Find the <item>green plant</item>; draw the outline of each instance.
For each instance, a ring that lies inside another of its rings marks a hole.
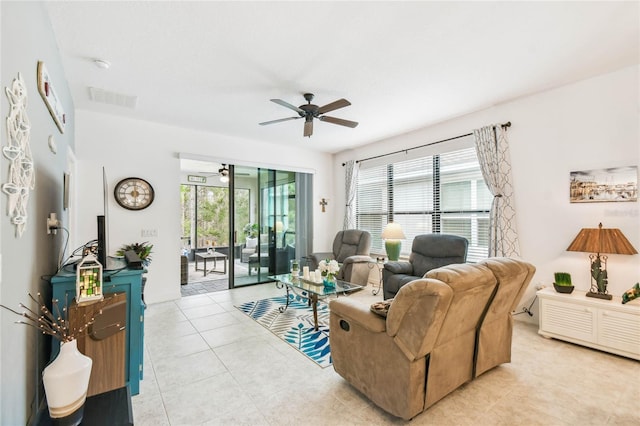
[[[569,273],[563,272],[556,272],[555,274],[554,272],[555,284],[556,284],[560,286],[571,286],[572,284],[571,280],[571,276]]]
[[[142,262],[145,267],[150,264],[152,259],[151,257],[153,245],[147,242],[126,244],[116,251],[116,255],[120,256],[124,256],[125,252],[131,250],[135,252],[140,258]]]
[[[247,237],[252,238],[256,238],[258,234],[259,229],[258,224],[254,223],[248,223],[244,226],[243,231]]]

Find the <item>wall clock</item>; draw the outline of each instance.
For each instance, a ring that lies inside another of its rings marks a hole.
[[[130,210],[141,210],[146,208],[154,201],[154,191],[152,186],[146,180],[135,177],[129,177],[131,178],[126,178],[117,183],[114,190],[114,196],[119,205]]]

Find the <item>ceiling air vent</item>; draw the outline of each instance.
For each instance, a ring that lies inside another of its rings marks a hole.
[[[127,107],[133,109],[137,106],[137,96],[127,95],[105,90],[103,89],[93,87],[89,87],[89,97],[91,101],[102,103],[124,107]]]

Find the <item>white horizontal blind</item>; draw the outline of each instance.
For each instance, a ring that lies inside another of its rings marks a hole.
[[[487,257],[488,249],[488,231],[489,213],[492,197],[487,188],[481,173],[474,148],[466,148],[440,154],[391,163],[360,170],[357,188],[358,192],[356,210],[358,228],[368,230],[372,236],[372,253],[384,254],[384,244],[380,236],[382,230],[389,220],[400,224],[406,236],[402,246],[401,256],[410,255],[413,240],[416,235],[431,233],[453,234],[463,236],[469,240],[468,261],[474,262]]]
[[[361,169],[358,174],[356,201],[356,223],[357,229],[366,230],[370,232],[372,239],[372,252],[381,254],[385,252],[383,242],[380,236],[384,227],[387,222],[388,214],[387,165],[380,165],[366,169]]]

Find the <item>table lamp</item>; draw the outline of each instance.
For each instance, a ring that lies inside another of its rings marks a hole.
[[[603,228],[602,223],[596,228],[582,228],[566,251],[589,252],[591,284],[590,290],[585,296],[611,300],[611,295],[607,293],[608,276],[606,267],[608,257],[600,253],[619,254],[626,254],[628,255],[637,254],[636,250],[619,229],[613,228]]]
[[[406,238],[404,233],[398,223],[389,222],[384,229],[381,236],[385,241],[385,247],[387,255],[389,260],[393,261],[397,261],[399,258],[401,247],[401,240]]]

